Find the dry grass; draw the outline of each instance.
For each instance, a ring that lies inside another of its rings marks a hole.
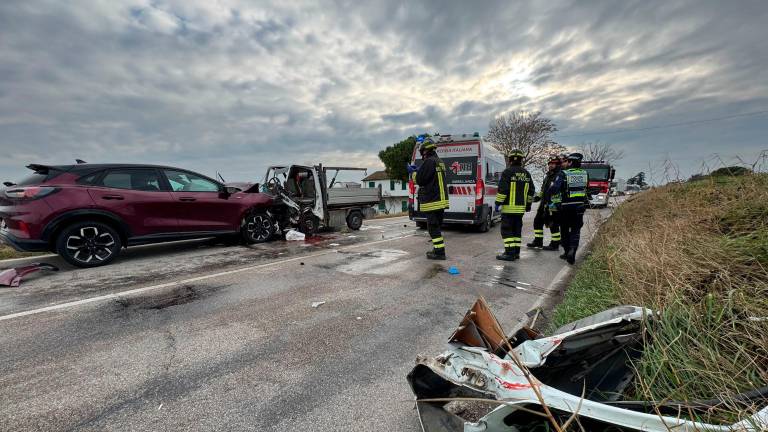
[[[637,365],[638,377],[634,398],[653,401],[674,400],[691,401],[724,397],[768,385],[768,242],[768,174],[737,177],[712,177],[695,183],[675,184],[649,191],[622,205],[602,228],[590,260],[592,267],[600,269],[599,273],[577,275],[577,280],[599,279],[605,287],[606,303],[637,304],[660,311],[661,317],[652,327],[643,358]],[[729,421],[752,411],[755,407],[740,407],[726,404],[696,417],[709,421]]]

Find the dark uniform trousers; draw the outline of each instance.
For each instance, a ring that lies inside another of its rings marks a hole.
[[[534,219],[533,225],[534,229],[534,238],[541,238],[543,242],[544,234],[544,227],[548,222],[552,241],[561,241],[561,235],[558,221],[555,215],[548,215],[548,210],[545,205],[540,204]]]
[[[444,253],[444,248],[445,246],[443,237],[441,231],[441,227],[443,223],[444,213],[444,209],[426,212],[427,224],[427,229],[432,241],[435,252],[440,254]]]
[[[521,236],[523,225],[523,214],[502,213],[501,218],[501,228],[500,226],[501,235],[504,241],[505,250],[509,251],[511,249],[516,253],[518,253],[520,249],[522,241]]]
[[[558,212],[563,248],[567,251],[571,249],[575,250],[578,249],[580,238],[580,232],[583,225],[584,211],[582,210],[565,210]]]

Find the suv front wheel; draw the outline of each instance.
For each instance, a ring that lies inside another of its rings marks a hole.
[[[62,258],[72,265],[83,268],[97,267],[108,264],[118,256],[122,246],[120,236],[112,227],[100,222],[80,222],[68,226],[59,233],[56,242],[56,251]]]

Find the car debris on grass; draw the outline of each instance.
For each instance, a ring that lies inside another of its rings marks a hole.
[[[415,368],[408,374],[408,380],[417,402],[416,406],[423,432],[442,431],[487,432],[549,430],[564,431],[577,424],[584,430],[651,431],[759,431],[768,429],[768,406],[746,419],[730,424],[707,424],[697,420],[696,411],[708,409],[707,403],[660,402],[656,403],[623,400],[624,391],[628,389],[634,378],[632,362],[641,356],[647,324],[656,318],[651,310],[633,306],[619,306],[561,327],[546,338],[526,326],[508,339],[484,299],[479,298],[467,313],[449,340],[449,349],[436,357],[417,356]],[[758,390],[732,399],[765,405],[768,392]]]

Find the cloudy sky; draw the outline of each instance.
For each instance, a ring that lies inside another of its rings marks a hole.
[[[556,140],[572,147],[584,141],[608,141],[627,153],[618,170],[626,176],[670,158],[686,176],[717,155],[727,160],[737,155],[753,159],[768,143],[768,2],[762,1],[571,1],[350,1],[124,0],[84,1],[3,0],[0,9],[0,178],[12,179],[24,174],[27,162],[68,163],[79,157],[90,162],[147,162],[171,164],[239,180],[261,177],[268,163],[317,161],[378,168],[377,151],[405,136],[423,132],[486,132],[491,117],[512,110],[541,110],[561,128]],[[687,126],[657,127],[683,123]]]

